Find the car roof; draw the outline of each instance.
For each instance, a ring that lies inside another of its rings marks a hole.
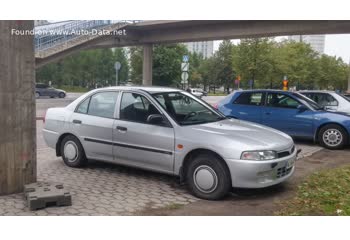
[[[113,87],[99,88],[95,90],[97,90],[101,91],[102,90],[134,90],[145,91],[152,94],[152,93],[167,92],[172,92],[183,91],[183,90],[175,88],[166,87],[160,86],[115,86]]]
[[[293,91],[289,91],[274,89],[253,89],[251,90],[235,90],[235,92],[270,92],[285,93],[296,93]]]
[[[304,92],[315,93],[336,93],[334,91],[326,90],[301,90],[298,92],[302,93]]]

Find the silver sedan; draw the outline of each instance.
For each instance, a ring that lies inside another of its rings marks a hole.
[[[293,140],[287,135],[279,131],[261,125],[234,119],[228,119],[214,109],[210,105],[186,92],[178,89],[155,87],[110,87],[91,91],[83,95],[66,107],[48,109],[45,119],[44,137],[48,145],[56,150],[57,156],[62,156],[64,163],[71,167],[81,167],[87,164],[88,159],[92,159],[141,168],[178,176],[182,182],[186,183],[193,194],[198,197],[211,200],[219,199],[225,196],[233,187],[248,188],[259,188],[278,184],[288,179],[294,172],[294,164],[297,153]]]

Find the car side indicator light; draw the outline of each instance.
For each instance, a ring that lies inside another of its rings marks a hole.
[[[178,144],[177,147],[180,151],[181,150],[183,149],[183,145],[182,144]]]

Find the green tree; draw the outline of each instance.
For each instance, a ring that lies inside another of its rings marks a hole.
[[[252,81],[254,87],[262,87],[268,85],[272,85],[272,81],[271,76],[274,71],[276,71],[275,62],[272,55],[273,53],[273,48],[275,44],[271,39],[267,38],[256,38],[252,39],[243,39],[238,45],[233,47],[233,65],[236,72],[241,78],[242,86],[248,87],[248,81]]]
[[[181,78],[181,70],[182,56],[187,54],[187,50],[185,46],[181,44],[174,44],[172,45],[155,45],[154,49],[153,60],[153,81],[154,85],[165,86],[180,86]]]
[[[131,47],[130,50],[130,79],[134,84],[141,85],[142,83],[142,72],[143,52],[143,48],[141,47]]]
[[[233,60],[233,51],[232,53],[233,46],[232,42],[229,40],[224,40],[219,46],[219,50],[215,53],[214,58],[216,58],[217,65],[215,66],[218,68],[218,72],[217,79],[221,86],[222,84],[226,90],[228,94],[229,92],[229,88],[233,86],[235,75],[234,69],[232,64]]]
[[[118,76],[120,84],[121,83],[126,83],[128,82],[129,74],[129,67],[126,50],[123,48],[116,48],[113,55],[113,61],[114,61],[113,65],[114,67],[114,63],[117,61],[121,63],[121,68],[119,71],[119,76]],[[115,75],[115,70],[113,66],[113,70],[114,70],[112,75],[116,76]]]

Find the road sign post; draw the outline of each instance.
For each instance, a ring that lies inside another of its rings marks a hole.
[[[189,72],[189,57],[188,55],[184,55],[182,60],[184,61],[181,64],[181,72],[182,70],[181,79],[181,83],[184,89],[186,87],[186,83],[189,87],[188,81],[189,75],[188,70]]]
[[[119,71],[121,67],[121,63],[117,61],[114,66],[116,71],[116,85],[117,87],[119,85],[119,81],[118,76],[119,78],[118,74],[119,76]]]

